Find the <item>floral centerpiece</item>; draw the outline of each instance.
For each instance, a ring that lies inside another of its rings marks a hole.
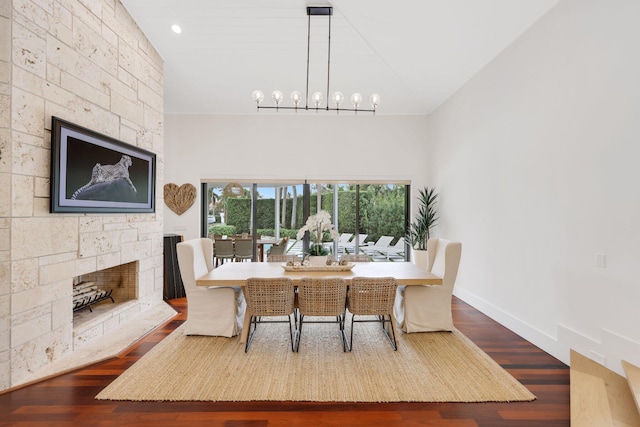
[[[331,222],[331,217],[329,213],[321,209],[317,214],[309,216],[304,226],[300,228],[295,239],[300,240],[304,237],[306,231],[308,231],[312,242],[309,249],[309,255],[314,256],[325,256],[329,254],[329,250],[322,245],[324,232],[328,231],[333,241],[339,240],[339,233]]]

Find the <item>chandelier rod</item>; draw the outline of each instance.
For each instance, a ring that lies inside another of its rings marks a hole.
[[[326,103],[326,107],[327,111],[329,110],[329,106],[330,88],[329,83],[330,85],[330,72],[331,44],[331,20],[332,16],[330,13],[328,16],[329,21],[328,32],[328,47],[327,70],[327,87],[326,96],[327,98]]]
[[[310,58],[310,31],[311,15],[308,11],[308,32],[307,55],[307,61],[306,82],[305,105],[305,110],[308,110],[309,88],[309,80]]]

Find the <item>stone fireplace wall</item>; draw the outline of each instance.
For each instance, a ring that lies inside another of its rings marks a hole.
[[[0,391],[19,383],[22,378],[73,350],[72,282],[74,277],[137,260],[138,296],[114,322],[123,321],[163,301],[163,237],[162,220],[163,150],[163,62],[118,0],[12,0],[0,2]],[[52,115],[157,153],[156,214],[49,214],[50,135]]]

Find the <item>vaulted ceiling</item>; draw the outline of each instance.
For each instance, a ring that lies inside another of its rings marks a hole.
[[[285,95],[282,105],[292,105],[288,95],[295,89],[305,94],[306,86],[308,36],[310,41],[309,94],[315,91],[324,92],[326,106],[327,68],[329,26],[327,17],[313,16],[309,33],[306,6],[332,6],[330,92],[342,91],[347,99],[343,107],[351,108],[348,101],[353,92],[361,93],[366,105],[371,94],[378,93],[382,99],[377,115],[428,115],[556,4],[558,0],[339,0],[332,1],[268,0],[121,0],[124,5],[165,61],[165,114],[257,114],[251,95],[253,89],[261,89],[265,95],[264,105],[272,105],[271,92],[277,89]],[[170,29],[175,23],[181,27],[183,33],[177,34]]]

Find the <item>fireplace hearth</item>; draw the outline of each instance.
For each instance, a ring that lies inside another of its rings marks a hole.
[[[139,312],[140,308],[137,300],[138,292],[138,260],[128,263],[75,277],[73,281],[73,294],[72,301],[74,336],[74,348],[77,348],[109,331],[118,327],[129,318]]]

